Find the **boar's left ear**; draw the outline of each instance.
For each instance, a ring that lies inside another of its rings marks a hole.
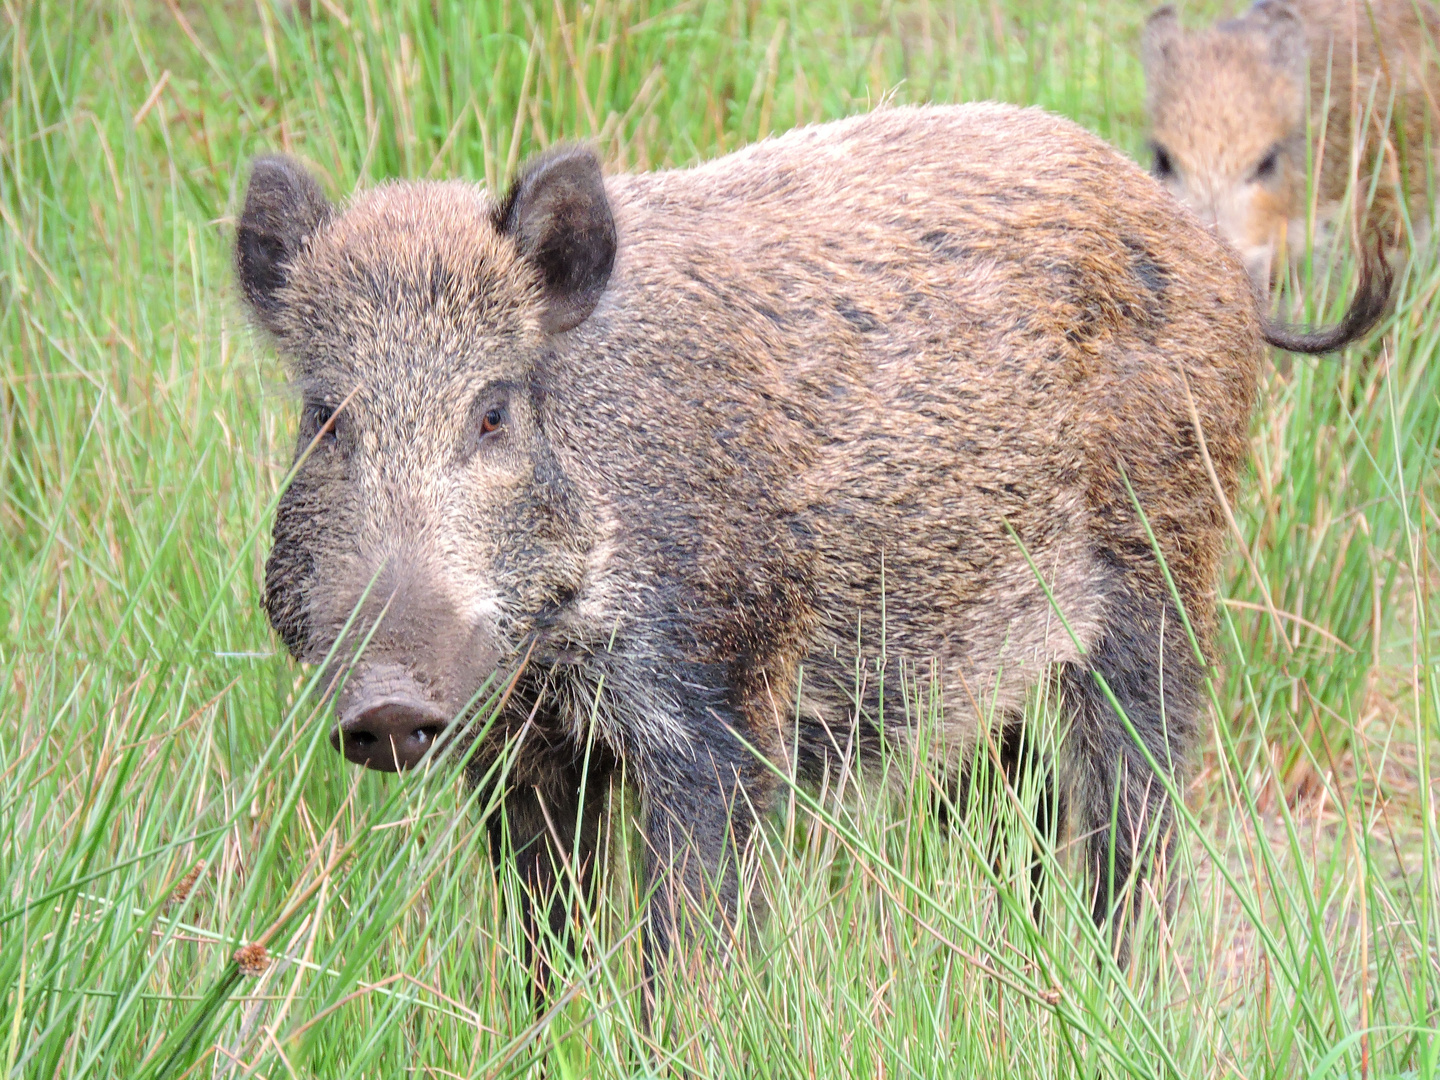
[[[253,164],[244,206],[236,231],[236,268],[243,293],[262,325],[274,333],[280,329],[281,302],[279,292],[289,279],[290,265],[306,239],[330,218],[333,209],[316,180],[295,160],[279,155],[258,158]]]
[[[545,298],[541,327],[549,334],[572,329],[590,315],[602,296],[613,266],[617,245],[616,230],[604,188],[599,162],[590,148],[568,147],[548,154],[528,166],[495,211],[495,226],[500,232],[513,238],[521,255],[539,270]]]

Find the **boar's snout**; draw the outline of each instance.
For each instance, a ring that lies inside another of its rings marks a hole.
[[[462,617],[445,571],[409,549],[388,554],[378,571],[348,580],[343,574],[313,580],[309,599],[316,626],[333,627],[317,642],[334,652],[325,681],[338,684],[331,742],[352,763],[389,773],[416,767],[495,671],[500,657],[493,620],[484,616]],[[366,583],[358,600],[356,581]]]
[[[448,725],[450,718],[428,699],[421,687],[403,670],[391,664],[366,672],[353,689],[347,684],[338,703],[339,722],[331,732],[331,743],[353,763],[384,772],[394,772],[415,767],[436,742]]]

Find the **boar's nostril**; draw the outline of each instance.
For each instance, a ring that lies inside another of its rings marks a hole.
[[[331,734],[331,742],[351,762],[382,771],[392,772],[414,767],[444,731],[447,720],[433,706],[412,699],[391,697],[387,699],[362,701],[352,706]]]

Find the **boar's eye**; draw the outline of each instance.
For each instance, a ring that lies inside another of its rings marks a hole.
[[[472,398],[461,444],[458,449],[462,460],[467,460],[480,450],[506,438],[506,430],[512,419],[510,408],[516,389],[511,383],[497,382],[482,389]]]
[[[334,443],[335,439],[335,408],[320,402],[306,402],[302,419],[302,439],[307,444],[317,438],[322,445]]]
[[[1176,171],[1170,154],[1164,147],[1157,143],[1152,143],[1153,158],[1152,173],[1157,179],[1166,180],[1173,178]]]
[[[474,407],[472,425],[467,454],[472,454],[500,437],[508,418],[508,413],[505,403],[492,401],[477,401]]]
[[[1267,181],[1273,177],[1277,171],[1279,158],[1281,151],[1280,145],[1276,143],[1265,155],[1256,166],[1253,172],[1253,180],[1257,182]]]

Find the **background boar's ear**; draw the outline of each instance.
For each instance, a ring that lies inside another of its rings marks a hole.
[[[1253,6],[1248,17],[1265,36],[1269,47],[1269,60],[1275,67],[1291,72],[1299,79],[1304,76],[1308,50],[1304,25],[1296,10],[1287,2],[1280,0],[1259,0]]]
[[[617,243],[615,225],[605,193],[599,162],[590,148],[568,147],[547,155],[529,165],[495,212],[496,229],[513,238],[520,252],[541,274],[546,303],[541,326],[548,333],[560,333],[577,325],[590,315],[604,291],[613,266]]]
[[[1148,18],[1142,34],[1141,50],[1142,64],[1148,77],[1165,67],[1169,57],[1169,48],[1180,38],[1181,30],[1175,9],[1168,4],[1155,10]]]
[[[236,265],[242,292],[261,323],[274,333],[278,330],[282,306],[278,293],[288,281],[290,265],[305,240],[330,218],[332,208],[319,185],[299,163],[283,155],[257,158],[253,164],[242,213],[236,231]]]

